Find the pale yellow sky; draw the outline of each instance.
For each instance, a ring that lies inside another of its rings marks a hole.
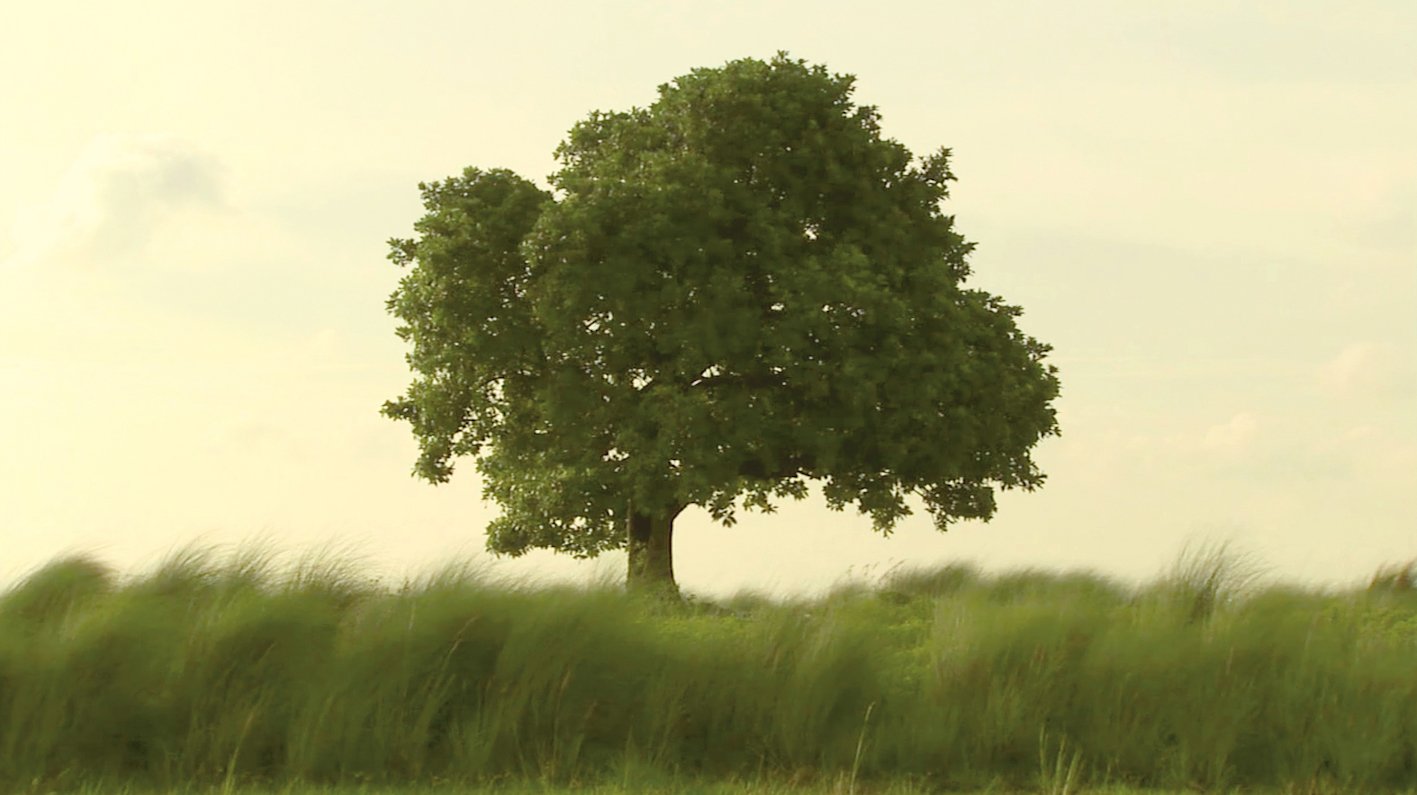
[[[1229,538],[1270,565],[1274,577],[1317,583],[1355,583],[1382,563],[1417,557],[1417,57],[1417,6],[1407,2],[883,2],[794,2],[552,2],[511,4],[356,2],[36,3],[7,8],[0,38],[0,584],[66,552],[85,551],[132,572],[192,540],[224,545],[261,536],[293,553],[329,542],[362,552],[372,573],[399,575],[482,550],[481,529],[492,516],[470,461],[441,488],[409,477],[416,448],[407,428],[377,414],[410,380],[383,304],[400,273],[384,259],[387,237],[408,235],[419,212],[417,183],[476,167],[506,167],[543,181],[563,133],[590,111],[649,103],[657,85],[693,68],[781,50],[858,77],[858,101],[879,106],[885,132],[920,153],[950,145],[958,178],[949,210],[977,248],[974,283],[1025,307],[1024,330],[1056,346],[1063,434],[1037,451],[1050,482],[1036,494],[1004,494],[997,519],[937,534],[920,514],[883,540],[855,512],[830,513],[817,498],[720,529],[698,510],[680,517],[676,567],[687,591],[718,594],[741,588],[799,594],[891,568],[971,559],[985,568],[1090,568],[1125,579],[1150,578],[1189,540]],[[540,553],[499,567],[515,576],[620,574],[621,555],[588,564]]]

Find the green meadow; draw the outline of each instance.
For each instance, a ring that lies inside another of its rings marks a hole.
[[[125,578],[87,557],[56,560],[0,596],[0,792],[189,792],[306,793],[562,792],[846,793],[1005,792],[1400,792],[1417,790],[1417,603],[1411,565],[1380,571],[1369,587],[1340,592],[1261,584],[1242,560],[1220,548],[1184,556],[1167,577],[1133,588],[1094,575],[1024,572],[986,577],[968,566],[895,573],[875,585],[844,587],[812,600],[777,601],[747,594],[716,602],[642,599],[613,586],[533,587],[499,581],[461,564],[390,589],[343,563],[309,562],[277,572],[270,553],[248,550],[223,558],[201,550],[183,552],[147,574]]]

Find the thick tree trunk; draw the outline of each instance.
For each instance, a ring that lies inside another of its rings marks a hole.
[[[632,506],[628,516],[628,562],[627,587],[633,591],[647,592],[677,598],[679,594],[673,568],[673,521],[682,508],[658,512],[642,512]]]

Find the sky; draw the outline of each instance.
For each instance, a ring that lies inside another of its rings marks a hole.
[[[857,78],[856,101],[878,107],[883,131],[921,156],[947,145],[958,180],[944,209],[976,247],[971,282],[1023,307],[1022,329],[1054,347],[1062,436],[1043,440],[1034,456],[1050,479],[1038,492],[1002,492],[997,517],[937,533],[921,508],[885,539],[856,511],[830,512],[819,494],[724,528],[693,507],[676,523],[676,574],[688,593],[804,595],[910,568],[972,562],[986,571],[1085,569],[1133,583],[1155,578],[1189,545],[1229,542],[1281,582],[1346,587],[1417,554],[1417,55],[1417,6],[1409,2],[889,2],[708,2],[305,2],[16,3],[0,35],[0,585],[67,554],[86,553],[128,574],[147,570],[191,543],[224,550],[264,541],[289,559],[323,549],[391,582],[467,558],[509,577],[537,581],[624,577],[622,552],[585,562],[548,552],[488,561],[482,530],[495,515],[468,460],[444,486],[411,477],[417,447],[409,427],[378,413],[412,381],[384,304],[402,272],[385,259],[388,237],[408,237],[421,211],[417,184],[478,168],[507,167],[545,186],[563,135],[590,112],[649,105],[658,86],[693,69],[781,51]]]

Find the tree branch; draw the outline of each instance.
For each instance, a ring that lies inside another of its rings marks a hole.
[[[808,473],[815,467],[815,457],[808,455],[796,455],[788,457],[778,468],[770,470],[766,462],[761,459],[753,459],[742,462],[739,466],[738,475],[742,477],[764,480],[780,480]]]

